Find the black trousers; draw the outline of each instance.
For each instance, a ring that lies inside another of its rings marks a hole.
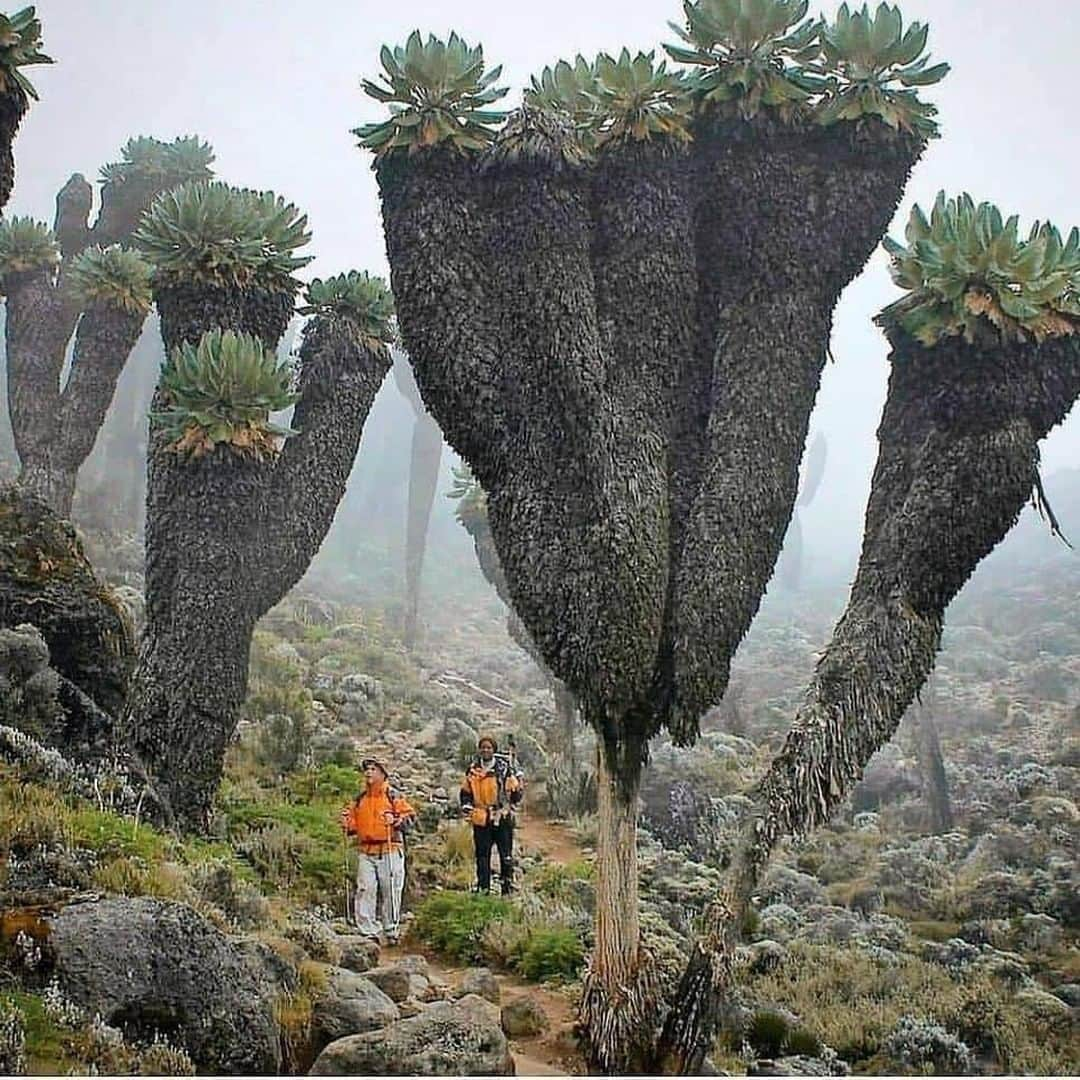
[[[493,845],[499,851],[501,887],[503,895],[509,893],[512,887],[513,861],[512,857],[513,839],[513,820],[508,814],[503,817],[497,825],[473,826],[473,831],[477,877],[477,887],[480,892],[487,892],[490,887],[492,871],[491,860]]]

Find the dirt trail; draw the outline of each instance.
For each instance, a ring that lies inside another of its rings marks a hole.
[[[545,1012],[550,1022],[549,1030],[536,1036],[510,1040],[517,1076],[562,1076],[583,1074],[585,1070],[575,1047],[573,1032],[575,1009],[567,997],[554,990],[521,979],[511,974],[495,972],[503,1006],[521,997],[531,997]],[[519,818],[515,843],[518,852],[541,853],[548,862],[571,863],[581,859],[582,851],[566,827],[526,812]],[[455,988],[468,967],[450,962],[425,948],[407,944],[382,948],[379,963],[392,964],[405,955],[424,954],[432,974]]]

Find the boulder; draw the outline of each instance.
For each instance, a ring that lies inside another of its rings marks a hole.
[[[410,996],[412,986],[411,981],[413,977],[406,969],[396,966],[379,966],[366,971],[364,975],[395,1003],[400,1003]],[[420,998],[419,993],[413,996]],[[426,988],[426,979],[423,984]]]
[[[378,943],[370,937],[359,935],[339,935],[338,940],[341,952],[338,966],[356,972],[366,972],[378,963],[379,949]]]
[[[457,996],[477,995],[496,1005],[500,1003],[501,993],[499,985],[494,975],[488,968],[479,967],[467,969],[462,976],[457,989]]]
[[[48,936],[53,972],[65,996],[92,1015],[100,1014],[104,1021],[136,1039],[149,1040],[159,1033],[184,1048],[200,1072],[272,1074],[280,1070],[280,1050],[271,1005],[273,990],[242,949],[198,913],[184,904],[147,898],[118,898],[69,906],[50,920]]]
[[[426,1008],[416,1016],[401,1020],[379,1031],[339,1039],[324,1049],[310,1070],[310,1075],[514,1075],[515,1068],[506,1037],[486,1002],[475,995],[469,995],[455,1002],[438,1002]]]
[[[0,628],[13,628],[26,622],[35,625],[48,645],[51,665],[61,677],[60,699],[68,718],[60,730],[47,732],[45,737],[70,757],[94,760],[110,749],[112,734],[108,720],[122,710],[135,657],[133,627],[126,606],[97,579],[71,524],[56,517],[46,504],[14,487],[0,488]]]
[[[313,1002],[311,1034],[313,1048],[316,1053],[330,1043],[343,1037],[377,1030],[397,1020],[399,1016],[397,1008],[393,1001],[365,976],[339,967],[327,967],[326,972],[326,983]]]
[[[550,1020],[540,1004],[531,996],[521,996],[502,1006],[500,1020],[502,1029],[509,1038],[527,1037],[539,1034],[550,1027]]]

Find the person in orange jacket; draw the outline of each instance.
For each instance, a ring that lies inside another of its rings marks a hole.
[[[405,871],[404,836],[415,822],[416,812],[406,799],[389,784],[389,774],[385,764],[374,758],[365,758],[362,763],[366,783],[365,789],[341,811],[341,825],[346,835],[355,837],[359,852],[358,859],[354,918],[360,933],[378,940],[381,930],[390,944],[398,939]]]
[[[523,774],[510,756],[497,754],[497,742],[491,735],[483,735],[478,742],[478,753],[467,770],[460,792],[460,803],[463,813],[472,824],[477,876],[476,891],[483,893],[490,891],[492,847],[496,847],[499,853],[502,895],[509,895],[513,890],[513,844],[514,810],[521,802],[524,792]]]

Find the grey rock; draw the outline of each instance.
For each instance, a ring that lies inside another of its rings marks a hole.
[[[457,997],[464,997],[468,995],[477,995],[496,1005],[500,1004],[501,992],[498,983],[490,969],[482,967],[466,969],[460,981],[457,992]]]
[[[264,980],[273,986],[280,992],[293,993],[299,985],[298,967],[292,960],[275,951],[265,942],[256,938],[249,938],[236,942],[237,946],[247,957],[252,964],[262,975]]]
[[[492,1016],[489,1004],[474,994],[455,1002],[436,1002],[412,1018],[401,1020],[380,1031],[340,1039],[325,1048],[310,1069],[310,1075],[513,1075],[515,1070],[508,1043],[496,1016]]]
[[[776,1059],[759,1059],[748,1067],[746,1076],[830,1076],[847,1075],[850,1071],[849,1067],[843,1062],[837,1059],[827,1060],[819,1058],[799,1055],[783,1057]]]
[[[366,971],[364,975],[395,1003],[400,1003],[410,996],[412,977],[409,972],[398,966],[380,966]]]
[[[397,1008],[393,1001],[365,976],[342,968],[329,967],[326,985],[313,1002],[312,1027],[312,1048],[317,1052],[330,1043],[343,1037],[380,1029],[397,1020],[399,1016]]]
[[[502,1006],[500,1016],[501,1027],[509,1038],[525,1037],[539,1034],[550,1027],[550,1020],[540,1004],[532,997],[525,995],[517,998]]]
[[[77,1005],[136,1038],[151,1039],[159,1031],[183,1047],[202,1072],[274,1074],[280,1070],[280,1052],[271,1004],[273,989],[245,951],[187,905],[147,898],[120,898],[66,907],[51,921],[50,937],[55,973],[64,994]]]
[[[339,935],[338,940],[340,945],[341,953],[338,966],[354,972],[365,972],[378,964],[379,947],[376,941],[361,935]]]
[[[1052,993],[1062,1001],[1074,1008],[1080,1008],[1080,983],[1065,983],[1057,985],[1053,988]]]

